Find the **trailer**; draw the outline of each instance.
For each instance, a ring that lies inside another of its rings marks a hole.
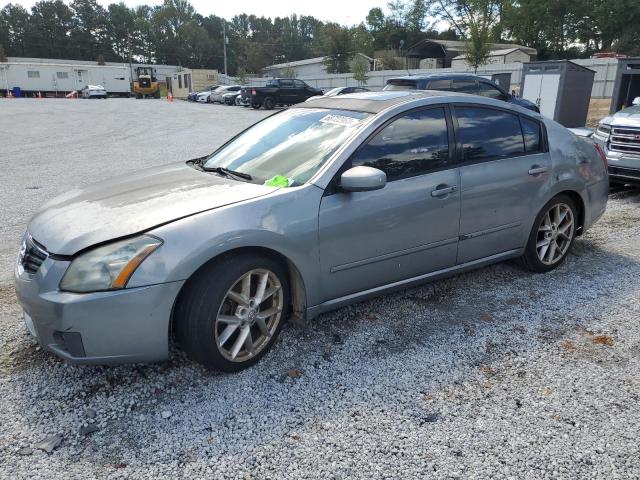
[[[104,65],[69,63],[38,63],[8,62],[0,64],[0,92],[7,96],[9,90],[21,96],[35,96],[40,93],[44,96],[64,96],[71,91],[79,91],[87,85],[102,85],[110,96],[130,96],[131,78],[130,70],[128,65]]]

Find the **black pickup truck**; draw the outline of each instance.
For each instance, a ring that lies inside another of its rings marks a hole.
[[[242,103],[249,105],[256,109],[264,106],[265,109],[271,109],[278,105],[290,105],[303,102],[311,97],[323,94],[323,91],[312,87],[301,80],[288,78],[282,78],[269,80],[265,87],[242,87],[241,91]]]

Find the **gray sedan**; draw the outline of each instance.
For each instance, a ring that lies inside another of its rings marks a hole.
[[[43,346],[69,361],[80,363],[117,363],[167,359],[172,338],[194,359],[211,368],[234,372],[254,363],[269,350],[288,316],[311,319],[320,313],[388,292],[516,257],[533,272],[546,272],[562,264],[575,240],[603,214],[607,202],[608,178],[601,150],[554,122],[526,109],[486,98],[443,92],[399,92],[357,94],[323,98],[279,112],[247,129],[207,157],[141,172],[67,193],[49,202],[29,223],[15,269],[16,290],[27,326]]]

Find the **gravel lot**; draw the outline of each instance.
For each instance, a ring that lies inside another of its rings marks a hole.
[[[288,325],[270,354],[253,369],[232,375],[207,372],[176,351],[168,363],[111,368],[69,366],[41,350],[25,331],[10,279],[19,238],[37,205],[66,189],[146,166],[199,156],[266,113],[233,107],[112,99],[105,101],[28,100],[0,101],[2,219],[0,230],[0,478],[481,478],[640,478],[639,414],[640,384],[640,194],[629,192],[613,195],[606,216],[578,242],[567,264],[547,275],[532,275],[512,263],[497,265],[430,285],[387,296],[328,314],[305,327]],[[48,446],[58,445],[48,454],[40,443],[56,435]]]

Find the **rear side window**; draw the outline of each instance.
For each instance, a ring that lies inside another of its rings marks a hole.
[[[450,163],[448,133],[445,112],[442,107],[409,113],[393,121],[376,134],[373,138],[356,152],[352,158],[352,166],[364,165],[380,169],[386,173],[388,181],[396,180],[426,173],[430,171],[447,167]]]
[[[394,80],[389,80],[383,89],[387,91],[390,90],[413,90],[417,89],[417,80],[401,79],[396,79]]]
[[[451,80],[431,80],[428,85],[428,89],[433,90],[437,90],[446,91],[451,90]]]
[[[519,117],[515,115],[495,109],[472,107],[455,107],[459,128],[459,135],[462,146],[463,161],[483,161],[523,154],[525,151],[523,137]]]
[[[521,116],[521,121],[526,153],[542,152],[542,147],[540,124],[536,121],[531,120]]]
[[[452,90],[456,92],[471,94],[477,94],[477,84],[475,80],[453,80],[452,85]]]
[[[505,95],[497,88],[487,83],[483,82],[479,82],[478,95],[484,96],[490,98],[501,100],[505,100]]]

